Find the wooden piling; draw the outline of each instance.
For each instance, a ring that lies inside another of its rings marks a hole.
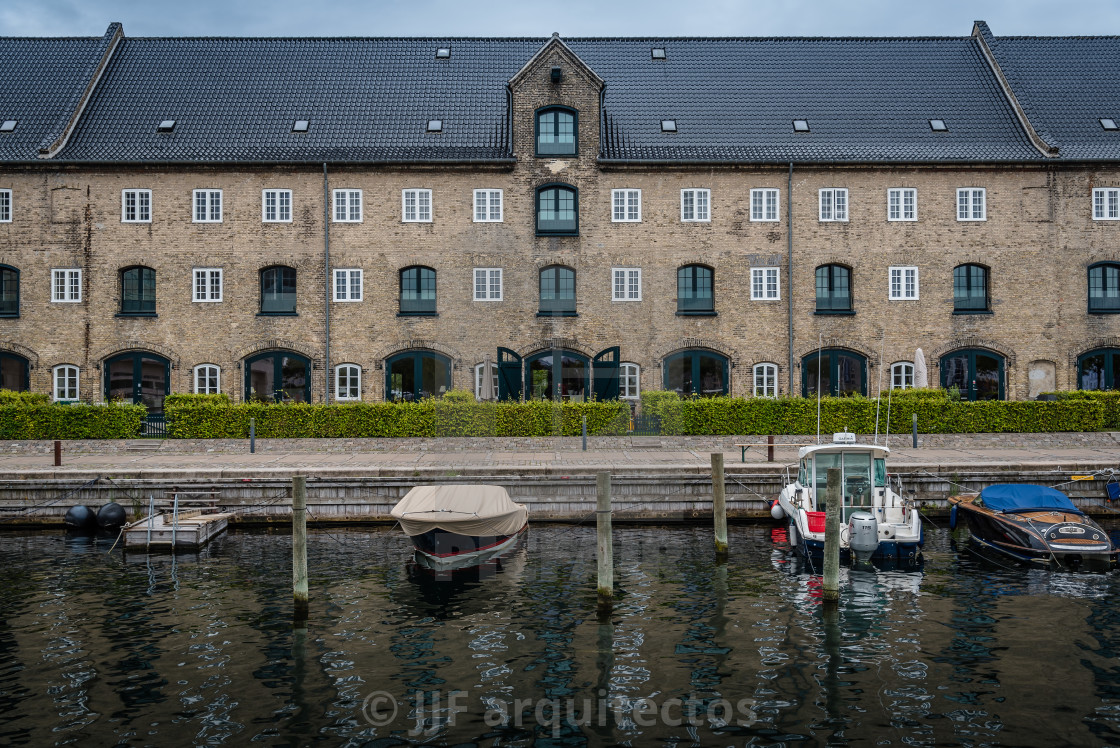
[[[727,556],[728,550],[725,485],[724,458],[723,452],[711,453],[715,550],[718,557]]]
[[[61,440],[54,440],[54,466],[61,466]]]
[[[597,489],[597,525],[598,601],[600,610],[611,608],[613,600],[613,550],[611,508],[611,478],[608,472],[599,472],[596,477]]]
[[[772,434],[767,436],[767,462],[774,462],[774,437]]]
[[[306,476],[294,476],[292,483],[293,512],[292,521],[293,545],[293,581],[294,619],[298,622],[307,620],[309,603],[306,535]]]
[[[840,521],[842,514],[841,470],[837,468],[828,468],[827,475],[825,533],[822,598],[825,603],[836,604],[839,598]]]

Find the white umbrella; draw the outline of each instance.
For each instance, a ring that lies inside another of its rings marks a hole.
[[[482,378],[480,392],[480,399],[483,401],[489,401],[494,399],[491,357],[487,354],[484,358],[482,370]]]
[[[914,388],[924,388],[928,387],[928,371],[924,354],[921,348],[916,349],[914,363]]]

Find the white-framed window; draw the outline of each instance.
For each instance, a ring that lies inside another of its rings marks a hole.
[[[887,195],[888,211],[888,221],[917,221],[916,203],[917,193],[916,188],[890,188]]]
[[[223,293],[222,268],[193,268],[193,292],[192,301],[197,302],[221,302]]]
[[[710,222],[710,189],[688,188],[681,190],[681,222]]]
[[[476,399],[482,400],[483,396],[482,390],[484,381],[485,371],[485,363],[480,363],[474,366],[474,383]],[[492,361],[490,365],[491,388],[492,398],[496,399],[498,395],[498,365]]]
[[[753,366],[753,393],[755,397],[777,397],[777,375],[778,369],[777,365],[770,363],[760,363]]]
[[[342,189],[334,189],[333,194],[333,222],[362,222],[362,190]]]
[[[503,222],[503,189],[477,189],[473,191],[474,201],[474,222]]]
[[[1093,206],[1093,220],[1120,220],[1120,188],[1094,188],[1092,192]],[[0,217],[3,213],[2,201],[0,202]]]
[[[53,401],[75,401],[79,399],[79,366],[64,364],[53,367]]]
[[[473,297],[475,301],[502,301],[502,268],[474,268],[474,293]]]
[[[751,269],[751,300],[780,300],[780,267],[757,267]]]
[[[340,364],[335,367],[335,401],[361,401],[361,367],[355,364]]]
[[[914,387],[914,365],[910,362],[898,362],[891,365],[891,389],[905,389]]]
[[[612,268],[612,301],[641,301],[641,268]]]
[[[122,189],[121,220],[125,223],[151,223],[151,190],[147,189]]]
[[[779,190],[771,188],[759,188],[750,190],[751,204],[751,214],[750,221],[755,222],[775,222],[779,220]]]
[[[9,189],[0,189],[0,222],[12,222],[12,191]]]
[[[292,191],[287,189],[267,189],[262,191],[262,222],[292,222]]]
[[[986,188],[957,188],[957,221],[986,221]]]
[[[193,193],[193,222],[222,222],[222,190],[196,189]]]
[[[52,283],[51,298],[52,302],[63,302],[67,303],[82,302],[82,269],[52,269]]]
[[[220,394],[221,390],[220,381],[220,367],[212,364],[201,364],[194,367],[193,372],[193,385],[195,394]]]
[[[889,270],[889,300],[917,300],[919,296],[919,277],[918,268],[913,266],[891,266]]]
[[[848,190],[844,188],[828,188],[819,190],[819,222],[848,222]]]
[[[402,194],[402,222],[432,222],[432,193],[430,189],[403,189]]]
[[[641,189],[612,189],[612,222],[641,222]]]
[[[637,399],[640,395],[640,368],[638,364],[629,362],[624,362],[620,364],[619,373],[619,397],[625,399]]]
[[[362,269],[342,268],[334,269],[333,300],[337,302],[360,302],[363,298],[363,273]]]

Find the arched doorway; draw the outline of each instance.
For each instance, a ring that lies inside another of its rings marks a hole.
[[[1120,389],[1120,349],[1110,348],[1094,349],[1078,357],[1078,389],[1085,390],[1115,390]]]
[[[959,391],[962,399],[971,401],[980,400],[1001,400],[1005,398],[1005,362],[1003,357],[993,352],[980,349],[966,349],[952,352],[940,358],[941,376],[941,386],[946,389],[956,387]]]
[[[146,405],[150,416],[163,413],[163,400],[170,392],[170,361],[162,356],[152,353],[139,351],[121,354],[106,360],[104,366],[104,377],[105,397],[107,401],[123,401]]]
[[[582,401],[589,395],[590,369],[590,358],[570,349],[543,350],[525,358],[525,391],[527,399],[566,400]]]
[[[802,359],[803,397],[816,397],[819,388],[821,395],[828,396],[867,395],[867,362],[865,357],[855,352],[843,349],[824,349],[819,352],[815,351]]]
[[[0,352],[0,388],[13,391],[29,391],[29,363],[27,359],[16,354],[5,352]]]
[[[385,367],[386,372],[385,399],[392,401],[412,401],[441,396],[451,389],[451,362],[449,358],[431,351],[416,350],[403,352],[387,359]]]
[[[244,365],[245,377],[245,391],[244,398],[246,402],[311,402],[311,363],[308,358],[292,351],[281,350],[261,353],[245,359]]]
[[[729,394],[728,381],[729,363],[726,357],[712,351],[701,349],[687,349],[673,354],[665,358],[663,366],[663,377],[665,389],[674,391],[683,397],[696,396],[716,396]]]

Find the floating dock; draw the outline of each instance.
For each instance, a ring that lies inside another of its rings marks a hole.
[[[214,511],[214,506],[218,500],[218,492],[168,492],[170,506],[167,511],[157,512],[154,501],[149,505],[149,515],[128,525],[123,529],[125,551],[138,551],[191,552],[199,550],[226,530],[233,513]]]

